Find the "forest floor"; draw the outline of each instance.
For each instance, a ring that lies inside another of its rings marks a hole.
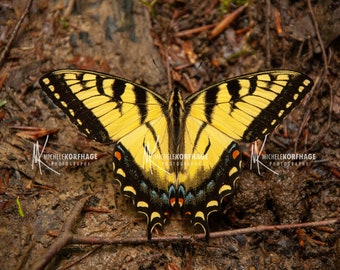
[[[89,1],[35,0],[29,7],[22,1],[4,1],[0,3],[0,233],[0,270],[15,269],[267,269],[340,269],[340,234],[339,229],[340,205],[340,1],[283,0],[279,1],[195,1],[165,0],[153,1]],[[223,233],[211,237],[209,244],[194,236],[201,231],[190,224],[189,220],[172,217],[161,231],[158,227],[151,243],[146,239],[146,220],[136,213],[130,199],[122,196],[118,185],[113,181],[112,160],[112,145],[105,145],[86,139],[50,101],[42,91],[38,81],[41,76],[51,70],[70,67],[100,71],[126,78],[168,96],[174,85],[180,87],[186,95],[225,79],[244,74],[272,69],[291,69],[306,74],[314,80],[314,87],[304,100],[269,137],[265,147],[265,153],[288,153],[311,154],[307,160],[262,160],[271,170],[261,166],[261,175],[254,169],[250,170],[250,145],[241,144],[243,155],[243,170],[235,195],[222,205],[221,211],[210,216],[210,231]],[[62,154],[88,153],[97,155],[97,160],[82,160],[76,164],[53,164],[41,153]]]

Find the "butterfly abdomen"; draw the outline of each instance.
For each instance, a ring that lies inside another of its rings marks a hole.
[[[183,154],[183,137],[184,133],[183,120],[184,111],[185,109],[182,95],[178,88],[175,88],[172,93],[168,101],[168,110],[170,122],[169,120],[168,124],[168,128],[170,136],[172,136],[172,140],[170,140],[169,153],[178,154]],[[176,166],[179,167],[181,166]]]

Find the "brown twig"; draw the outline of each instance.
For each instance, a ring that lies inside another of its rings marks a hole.
[[[29,12],[32,4],[33,0],[28,0],[27,4],[24,11],[23,12],[12,33],[11,34],[10,38],[3,51],[0,57],[0,67],[2,66],[8,53],[9,53],[10,49],[11,48],[15,38],[23,21]]]
[[[340,222],[340,219],[336,218],[328,220],[314,222],[293,224],[275,225],[261,225],[253,227],[232,230],[217,232],[210,232],[210,238],[217,238],[235,235],[244,234],[255,233],[267,231],[289,230],[291,229],[311,227],[316,227],[330,225],[335,224]],[[93,237],[77,235],[74,235],[72,239],[72,244],[100,244],[104,245],[121,244],[141,244],[150,242],[146,237],[117,238],[116,236],[112,237]],[[151,241],[156,243],[163,242],[171,242],[175,241],[180,242],[191,242],[198,239],[205,239],[205,234],[194,234],[196,235],[173,236],[153,237]]]
[[[251,233],[268,231],[289,230],[298,228],[315,227],[329,225],[335,224],[340,222],[340,218],[335,218],[329,220],[312,222],[304,223],[289,224],[279,225],[260,225],[258,226],[241,229],[226,231],[218,232],[214,232],[210,234],[211,238],[222,237],[241,234],[247,234]]]
[[[181,31],[176,33],[175,36],[177,37],[190,36],[207,30],[215,26],[215,24],[209,24],[211,25],[207,25],[191,29]]]
[[[58,270],[64,270],[69,269],[73,266],[77,264],[79,262],[88,257],[96,251],[102,247],[102,245],[99,245],[95,247],[83,255],[74,260],[73,260],[65,265],[61,266],[63,267],[58,268]]]
[[[75,0],[70,0],[63,14],[65,18],[68,18],[71,14],[73,10],[75,4]]]
[[[311,110],[308,110],[305,114],[302,122],[298,130],[298,133],[295,140],[294,149],[294,153],[298,152],[297,151],[297,148],[300,136],[301,136],[302,132],[305,128],[306,127],[309,120],[311,116]]]
[[[57,239],[50,247],[41,259],[32,266],[32,269],[44,269],[56,254],[64,247],[68,244],[90,244],[94,245],[131,244],[135,245],[149,243],[149,241],[146,237],[118,238],[117,237],[121,232],[125,226],[123,226],[111,237],[93,237],[77,235],[72,233],[72,228],[76,222],[86,202],[91,196],[86,196],[79,200],[71,211],[69,217],[65,222]],[[224,237],[233,235],[246,234],[258,232],[269,231],[286,230],[300,228],[325,226],[335,224],[340,222],[340,218],[335,218],[329,220],[305,223],[294,224],[276,225],[267,226],[263,225],[248,228],[210,233],[210,237],[213,238]],[[152,238],[152,242],[171,242],[175,241],[180,242],[192,242],[198,239],[204,239],[206,234],[197,234],[195,235],[177,236],[155,237]],[[54,235],[52,232],[50,235]]]
[[[322,38],[321,37],[319,29],[317,22],[315,18],[314,12],[312,8],[311,1],[307,0],[307,2],[309,10],[314,27],[319,44],[321,49],[323,61],[324,63],[324,72],[321,80],[320,81],[325,83],[329,85],[330,93],[330,103],[329,108],[328,119],[326,128],[323,129],[323,133],[319,136],[318,140],[315,141],[308,150],[312,149],[321,139],[322,138],[327,134],[331,124],[331,120],[333,105],[333,98],[334,94],[333,93],[333,89],[328,80],[328,61],[327,56]],[[315,84],[315,88],[316,86],[318,84]]]
[[[91,196],[87,196],[85,197],[80,199],[76,204],[72,210],[69,217],[64,224],[61,230],[61,234],[59,235],[57,240],[52,244],[42,258],[32,266],[32,269],[38,269],[36,270],[44,269],[55,255],[65,246],[69,243],[73,243],[73,239],[74,235],[71,231],[71,230],[78,218],[86,202]]]
[[[328,68],[327,66],[328,62],[326,52],[325,50],[323,41],[321,37],[318,25],[315,18],[314,12],[312,8],[310,0],[307,0],[309,10],[312,20],[315,30],[320,47],[322,52],[322,56],[325,68],[326,74],[327,72]]]
[[[278,9],[274,8],[274,13],[275,19],[276,29],[278,36],[282,36],[283,35],[283,31],[282,26],[281,17],[280,13]]]
[[[266,0],[266,4],[265,21],[265,29],[266,47],[266,68],[270,68],[271,64],[271,57],[270,44],[271,46],[270,39],[270,26],[271,8],[271,2],[270,0]]]
[[[245,8],[249,5],[245,4],[235,10],[235,11],[223,18],[223,20],[217,24],[210,34],[210,38],[213,39],[216,37],[230,25],[245,9]]]

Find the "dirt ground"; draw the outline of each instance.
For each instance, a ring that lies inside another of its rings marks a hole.
[[[0,3],[0,192],[0,269],[271,269],[340,269],[340,240],[339,236],[340,200],[340,2],[336,0],[316,1],[230,1],[147,1],[89,0],[85,1],[35,0],[27,10],[26,5],[29,1],[5,1]],[[269,69],[287,68],[299,71],[311,77],[315,85],[303,102],[268,139],[264,153],[289,153],[312,154],[307,160],[262,161],[279,175],[261,166],[261,175],[254,169],[250,170],[250,145],[242,145],[244,167],[236,194],[225,203],[221,212],[210,215],[210,230],[226,232],[241,229],[251,230],[212,238],[208,244],[191,236],[202,231],[192,227],[189,221],[174,216],[163,229],[153,233],[159,240],[151,243],[146,240],[146,223],[144,218],[135,212],[131,201],[120,194],[119,186],[113,182],[112,161],[112,145],[102,145],[83,137],[58,108],[43,94],[38,81],[43,74],[53,69],[69,67],[88,69],[114,74],[142,84],[167,96],[175,84],[188,94],[211,84],[237,75]],[[39,153],[68,154],[88,153],[97,155],[96,160],[82,160],[76,164],[65,163],[52,164],[47,156],[40,157]],[[77,236],[86,236],[86,242],[65,243],[55,236],[70,227]],[[312,227],[292,225],[311,222],[322,222]],[[83,199],[85,195],[92,195],[81,213]],[[230,21],[228,28],[220,24],[227,15]],[[57,242],[62,249],[55,254],[51,249]],[[271,225],[289,225],[285,228],[269,229]],[[15,27],[25,11],[29,10],[21,24]],[[220,33],[214,34],[216,24],[222,27]],[[250,229],[259,225],[268,226],[258,230]],[[111,241],[95,241],[97,236]],[[116,239],[126,240],[119,243]]]

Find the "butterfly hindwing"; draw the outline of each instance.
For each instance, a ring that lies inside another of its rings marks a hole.
[[[180,175],[183,187],[186,187],[184,198],[183,213],[189,215],[194,225],[200,225],[203,229],[206,235],[206,239],[209,240],[209,229],[208,218],[211,213],[220,210],[221,204],[224,197],[230,195],[234,192],[241,169],[241,156],[238,144],[234,142],[230,142],[229,146],[226,149],[224,144],[223,149],[217,145],[215,149],[208,151],[206,155],[207,159],[201,161],[195,160],[193,164],[188,164]],[[209,162],[209,157],[216,153],[220,154],[216,163]],[[208,173],[203,172],[205,168]],[[195,182],[190,184],[190,180]],[[210,171],[206,169],[210,167]],[[190,178],[194,176],[194,180]],[[196,167],[196,173],[194,171]]]
[[[123,144],[119,143],[115,145],[113,159],[115,178],[119,183],[122,191],[124,195],[128,196],[132,199],[137,211],[138,212],[146,216],[148,227],[147,231],[149,241],[151,238],[151,234],[153,229],[156,225],[163,226],[167,217],[168,217],[171,211],[169,200],[168,190],[157,188],[157,186],[153,179],[146,178],[140,166],[137,165],[135,160]]]

